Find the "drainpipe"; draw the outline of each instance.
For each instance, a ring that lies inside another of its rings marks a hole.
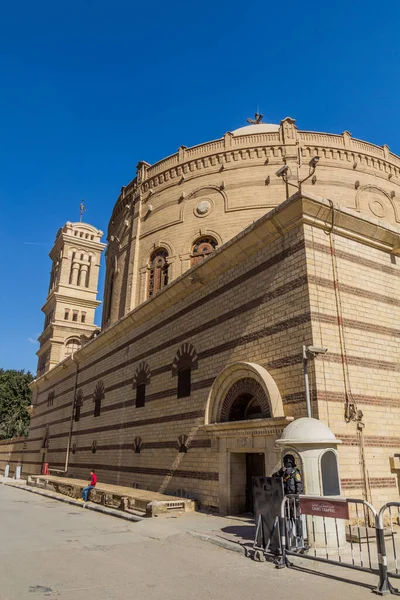
[[[77,384],[79,369],[79,364],[74,355],[72,353],[71,358],[74,363],[76,368],[75,373],[75,378],[73,391],[73,395],[71,415],[70,422],[69,431],[64,469],[49,469],[49,472],[62,473],[67,473],[68,470],[71,441],[73,430],[74,413],[75,405],[75,401]]]
[[[306,346],[303,346],[303,369],[305,386],[306,406],[307,417],[312,418],[311,408],[311,404],[309,384],[308,369],[308,361],[307,350]]]

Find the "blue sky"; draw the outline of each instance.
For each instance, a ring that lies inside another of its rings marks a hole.
[[[189,146],[218,137],[239,126],[260,107],[267,121],[277,123],[287,115],[297,119],[298,128],[339,133],[349,129],[353,136],[382,145],[386,143],[400,155],[399,95],[400,90],[398,28],[400,8],[399,1],[352,0],[316,3],[293,0],[278,2],[147,2],[87,0],[60,2],[22,0],[2,3],[0,15],[0,228],[1,250],[0,324],[1,328],[0,367],[36,370],[36,339],[44,324],[40,309],[46,298],[50,265],[48,254],[58,228],[68,220],[78,220],[80,198],[87,200],[86,220],[106,232],[111,209],[122,185],[132,180],[138,160],[154,162],[176,151],[181,144]]]

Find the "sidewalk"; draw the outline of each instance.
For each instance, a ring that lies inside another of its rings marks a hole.
[[[145,518],[128,514],[120,510],[115,510],[90,502],[84,504],[74,499],[58,493],[27,486],[24,481],[0,478],[0,482],[12,487],[71,504],[77,507],[100,512],[106,515],[121,518],[135,523],[135,532],[151,539],[162,540],[181,534],[187,534],[195,538],[225,549],[251,557],[255,533],[254,519],[250,515],[238,516],[222,516],[201,512],[192,512],[176,511],[151,518]],[[297,555],[289,558],[293,564],[293,568],[327,577],[335,577],[336,572],[342,579],[370,584],[371,580],[376,586],[376,575],[354,571],[341,567],[322,563]],[[354,557],[354,564],[368,564],[368,550],[366,544],[347,544],[346,548],[342,549],[342,562],[351,564]],[[397,556],[400,556],[400,536],[394,535],[394,548],[388,540],[388,559],[389,567],[394,571],[397,567]],[[370,544],[372,568],[378,569],[378,557],[375,544]],[[333,551],[328,558],[339,560]]]
[[[193,512],[175,511],[152,519],[103,506],[89,501],[84,503],[63,494],[26,485],[26,480],[17,480],[0,476],[0,483],[8,486],[73,505],[82,508],[98,512],[129,521],[137,522],[138,526],[156,538],[161,538],[178,533],[188,533],[193,536],[228,549],[243,553],[252,547],[253,543],[255,530],[254,521],[251,517],[224,517],[214,514],[199,512]],[[140,493],[144,491],[136,490]],[[161,497],[161,493],[156,495]],[[139,523],[143,521],[143,526]]]

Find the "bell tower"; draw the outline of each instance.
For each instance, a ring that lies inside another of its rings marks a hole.
[[[90,336],[98,327],[94,324],[95,310],[100,303],[97,299],[97,289],[101,254],[105,247],[101,240],[103,232],[86,223],[80,222],[73,223],[68,222],[58,231],[54,245],[49,254],[52,261],[49,290],[46,302],[42,308],[45,318],[43,331],[39,338],[40,347],[37,353],[38,357],[38,365],[37,376],[40,376],[76,350],[82,345],[81,336]]]

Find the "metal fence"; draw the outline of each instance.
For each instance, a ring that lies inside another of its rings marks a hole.
[[[380,509],[377,518],[377,529],[382,537],[382,567],[384,574],[385,588],[385,593],[396,593],[397,591],[392,585],[389,578],[391,577],[400,579],[399,551],[399,547],[396,547],[396,532],[394,529],[394,521],[398,526],[400,523],[400,502],[389,502]],[[385,522],[387,526],[388,535],[385,538]]]
[[[385,505],[377,512],[371,504],[361,499],[335,499],[331,497],[323,497],[286,495],[281,506],[281,513],[274,523],[275,533],[279,539],[278,547],[260,547],[260,544],[254,544],[254,552],[270,555],[278,567],[291,566],[290,558],[298,556],[302,558],[374,574],[378,576],[378,585],[374,591],[381,595],[397,592],[390,582],[390,577],[400,578],[400,548],[396,546],[396,524],[400,524],[400,502],[392,502]],[[316,510],[307,510],[307,502],[313,503]],[[257,524],[257,532],[261,526],[260,518]]]

